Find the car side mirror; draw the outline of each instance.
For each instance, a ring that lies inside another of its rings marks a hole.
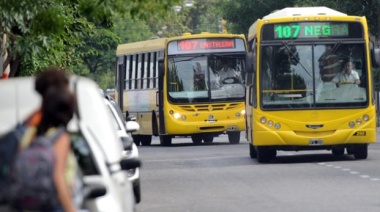
[[[135,121],[127,121],[126,124],[126,131],[129,133],[133,132],[138,131],[140,127],[139,128],[139,124]]]
[[[123,170],[128,170],[137,168],[141,166],[141,164],[140,160],[136,159],[127,158],[123,158],[120,162],[121,168]]]
[[[101,185],[85,185],[83,189],[83,193],[85,201],[86,200],[93,199],[103,196],[107,193],[105,186]]]

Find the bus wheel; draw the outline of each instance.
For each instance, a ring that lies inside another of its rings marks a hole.
[[[203,139],[204,143],[212,143],[213,141],[214,136],[212,135],[207,135],[207,134],[203,136]]]
[[[351,155],[354,154],[354,146],[350,145],[346,147],[346,150],[347,154]]]
[[[133,140],[137,147],[138,146],[139,146],[141,142],[141,139],[139,135],[132,135]]]
[[[229,143],[232,144],[238,144],[240,141],[240,132],[229,132],[227,133],[228,135]]]
[[[368,155],[368,145],[366,144],[361,144],[359,145],[355,145],[354,148],[354,155],[355,159],[366,159]]]
[[[160,144],[163,146],[170,146],[172,143],[172,137],[170,136],[165,135],[161,135],[159,136],[160,140]]]
[[[202,135],[198,134],[194,134],[196,135],[192,135],[191,138],[194,144],[201,144],[202,142],[202,137],[203,139]]]
[[[255,148],[252,144],[251,142],[249,145],[249,150],[250,156],[252,159],[257,158],[257,152]]]
[[[345,149],[344,147],[333,147],[332,150],[332,154],[336,156],[340,156],[344,155]]]
[[[142,135],[141,138],[141,145],[143,146],[147,146],[151,145],[152,140],[152,136],[150,135]]]
[[[259,163],[267,163],[269,162],[276,157],[276,149],[272,147],[266,146],[261,146],[257,147],[257,159]]]

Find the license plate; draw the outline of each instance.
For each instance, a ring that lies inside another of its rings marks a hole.
[[[321,139],[310,139],[309,141],[309,145],[312,146],[316,146],[323,145],[323,140]]]
[[[235,125],[230,125],[228,126],[227,127],[227,131],[237,131],[238,129],[239,128]]]

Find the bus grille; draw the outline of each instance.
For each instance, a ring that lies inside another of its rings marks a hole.
[[[180,106],[180,108],[186,111],[192,112],[211,111],[218,111],[229,110],[234,109],[240,106],[243,103],[228,103],[224,104],[212,104],[194,105],[186,105]]]

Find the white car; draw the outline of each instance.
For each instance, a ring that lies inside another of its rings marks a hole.
[[[105,96],[105,102],[114,118],[114,122],[113,123],[118,135],[122,141],[124,146],[123,157],[131,159],[138,159],[139,155],[137,146],[133,141],[133,139],[130,133],[139,129],[139,124],[134,121],[125,121],[122,111],[112,98],[106,95]],[[133,189],[136,203],[140,203],[141,199],[140,176],[139,172],[139,168],[135,168],[127,171],[129,180],[133,183]]]
[[[92,212],[106,212],[110,211],[115,212],[131,212],[136,210],[132,184],[128,179],[126,171],[139,166],[139,161],[127,159],[122,155],[123,146],[112,125],[112,119],[104,103],[104,99],[99,93],[99,87],[91,80],[83,77],[73,76],[70,79],[70,87],[75,94],[78,105],[78,110],[74,117],[70,122],[68,126],[72,139],[72,148],[81,169],[84,175],[83,179],[85,186],[99,188],[89,196],[93,197],[85,200],[84,204],[86,209]],[[34,77],[19,77],[0,81],[0,115],[0,136],[9,130],[24,119],[39,107],[41,99],[34,89]]]

